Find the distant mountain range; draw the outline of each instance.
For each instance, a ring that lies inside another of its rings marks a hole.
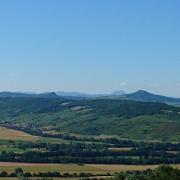
[[[32,98],[58,98],[59,96],[54,92],[50,92],[38,94],[34,93],[29,93],[13,92],[0,92],[0,97],[20,97],[29,98],[27,97]]]
[[[138,91],[130,94],[127,94],[123,95],[120,97],[130,100],[138,101],[151,102],[156,102],[165,103],[173,105],[179,105],[180,103],[180,98],[176,98],[170,97],[159,95],[153,94],[149,92],[141,90]]]
[[[11,92],[0,92],[0,97],[23,97],[42,98],[60,98],[77,100],[90,99],[116,99],[131,100],[136,101],[151,102],[155,102],[166,103],[172,105],[180,105],[180,98],[175,98],[159,95],[154,94],[143,90],[140,90],[133,93],[127,94],[123,91],[116,91],[111,94],[89,94],[77,92],[67,92],[61,91],[55,92],[39,93],[41,94],[31,93]]]
[[[111,94],[91,94],[76,92],[68,92],[60,91],[56,92],[57,95],[62,97],[66,97],[67,99],[67,97],[71,99],[78,99],[89,98],[87,99],[92,98],[100,98],[107,97],[116,96],[120,96],[126,94],[124,91],[120,90],[121,91],[115,91]]]

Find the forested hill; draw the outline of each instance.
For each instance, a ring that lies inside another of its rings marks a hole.
[[[122,95],[126,98],[130,100],[140,101],[151,102],[158,102],[170,104],[175,105],[179,105],[180,103],[180,99],[178,98],[167,97],[165,96],[153,94],[149,92],[141,90],[138,91],[130,94]]]
[[[55,130],[59,132],[65,132],[90,135],[117,135],[124,138],[141,139],[169,139],[178,141],[180,138],[180,108],[171,106],[161,103],[154,103],[123,100],[107,100],[103,99],[89,100],[66,100],[62,98],[45,98],[1,97],[0,100],[0,122],[12,125],[14,124],[24,126],[28,126],[33,124],[33,128],[44,128],[44,127]]]

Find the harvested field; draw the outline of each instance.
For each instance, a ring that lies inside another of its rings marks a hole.
[[[9,129],[2,127],[0,127],[0,140],[15,140],[30,141],[35,141],[39,139],[39,137],[33,136],[23,132],[15,130]]]
[[[143,165],[139,166],[135,165],[113,165],[87,164],[83,165],[83,166],[75,164],[51,164],[33,163],[9,163],[1,162],[0,165],[0,171],[14,172],[15,168],[20,167],[26,172],[53,172],[55,171],[63,173],[67,172],[70,173],[78,173],[83,172],[87,173],[100,174],[106,174],[107,172],[111,173],[125,171],[142,170],[153,169],[158,167],[158,165]],[[172,165],[175,167],[180,168],[180,164],[176,165]]]
[[[18,167],[22,168],[24,171],[29,172],[52,172],[57,171],[63,173],[67,172],[71,173],[75,173],[86,172],[93,173],[95,174],[99,172],[97,168],[93,167],[91,167],[87,165],[82,166],[74,164],[51,164],[33,163],[6,163],[2,162],[1,164],[0,162],[0,171],[3,171],[12,172]]]
[[[89,165],[87,166],[98,168],[100,170],[110,172],[115,172],[128,171],[132,171],[137,170],[141,171],[149,169],[154,169],[158,167],[160,165],[111,165],[95,164],[91,164],[93,165]],[[180,169],[180,164],[176,165],[172,165],[172,166]]]

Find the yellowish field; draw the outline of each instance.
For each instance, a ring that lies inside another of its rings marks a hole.
[[[115,172],[130,171],[137,171],[135,170],[139,171],[137,170],[141,171],[149,169],[154,169],[158,167],[160,165],[107,165],[95,164],[91,164],[93,165],[89,165],[87,166],[98,168],[100,170],[107,172]],[[180,169],[180,164],[176,165],[172,165],[172,166]]]
[[[1,177],[0,180],[19,180],[19,178],[13,177]]]
[[[1,177],[0,180],[18,180],[18,178],[14,178],[8,177],[9,178]]]
[[[53,178],[53,180],[79,180],[79,178]],[[19,178],[7,177],[8,178],[4,177],[0,177],[0,180],[19,180]],[[30,178],[30,180],[37,180],[37,178]]]
[[[33,136],[20,131],[9,129],[2,127],[0,127],[0,140],[15,140],[30,141],[35,141],[39,139],[39,137]]]
[[[25,171],[28,172],[51,172],[56,171],[64,173],[67,172],[74,173],[85,172],[94,173],[98,172],[98,169],[94,167],[91,167],[87,165],[82,166],[74,164],[53,164],[29,163],[6,163],[2,162],[4,163],[0,163],[0,171],[2,171],[13,172],[15,168],[20,167]]]
[[[0,140],[5,140],[22,141],[35,141],[49,143],[56,143],[54,144],[63,143],[67,143],[67,141],[62,139],[55,138],[51,138],[43,137],[33,136],[29,134],[25,133],[21,131],[14,130],[2,127],[0,127]]]
[[[26,172],[53,172],[55,171],[63,173],[67,172],[70,173],[78,173],[82,172],[89,173],[98,174],[102,174],[118,172],[126,171],[141,170],[153,169],[158,167],[158,165],[143,165],[139,166],[135,165],[110,165],[90,164],[86,164],[82,166],[81,165],[71,164],[42,164],[34,163],[36,164],[30,163],[6,163],[2,162],[1,164],[0,162],[0,171],[14,172],[15,168],[20,167]],[[172,165],[180,169],[180,164],[178,165]]]
[[[72,178],[74,177],[71,178],[67,178],[59,177],[60,178],[54,177],[53,180],[78,180],[83,178],[76,177]],[[19,178],[7,177],[0,177],[0,180],[19,180]],[[95,175],[96,178],[101,179],[106,179],[109,177],[107,176],[98,176],[96,177]],[[32,178],[34,177],[30,178],[29,180],[37,180],[37,177]],[[40,179],[39,177],[38,179]]]

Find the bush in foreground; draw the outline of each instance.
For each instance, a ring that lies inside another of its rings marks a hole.
[[[141,172],[140,171],[132,172],[121,173],[117,173],[114,178],[111,179],[114,180],[180,180],[180,170],[167,165],[163,165],[158,168],[154,170],[149,170]]]

